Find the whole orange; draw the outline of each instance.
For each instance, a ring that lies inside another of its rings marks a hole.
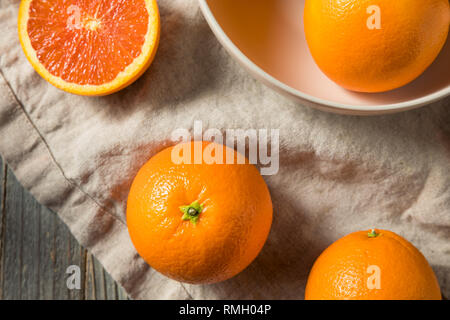
[[[325,250],[316,261],[310,273],[306,287],[305,300],[339,300],[343,299],[354,300],[441,300],[440,286],[432,269],[425,258],[416,247],[400,236],[390,231],[382,230],[371,230],[352,233],[338,240]]]
[[[346,89],[362,92],[381,92],[398,88],[412,81],[422,74],[435,59],[446,42],[450,21],[450,9],[448,0],[306,0],[304,11],[304,26],[306,38],[311,53],[318,66],[330,79]]]
[[[164,275],[179,281],[196,284],[220,282],[236,275],[249,265],[260,252],[268,236],[272,221],[272,203],[268,188],[256,167],[249,163],[248,159],[228,147],[211,142],[189,142],[165,149],[150,159],[139,171],[132,184],[127,203],[127,223],[130,236],[137,251],[149,265]],[[207,155],[214,157],[217,161],[212,161]]]

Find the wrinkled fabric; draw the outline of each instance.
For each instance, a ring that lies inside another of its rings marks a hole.
[[[19,1],[1,0],[0,8],[0,153],[12,168],[20,182],[43,204],[55,211],[79,241],[95,255],[109,273],[125,288],[132,298],[143,299],[302,299],[309,270],[321,251],[337,239],[351,232],[375,227],[389,229],[400,234],[420,249],[435,270],[444,295],[450,295],[450,99],[444,100],[414,111],[388,116],[366,117],[339,116],[310,109],[286,99],[254,80],[233,61],[216,40],[202,16],[195,0],[160,0],[162,31],[160,48],[150,69],[134,84],[121,92],[105,97],[83,97],[69,94],[52,87],[36,73],[25,58],[18,40],[16,23]],[[231,280],[212,285],[189,285],[170,280],[152,269],[137,255],[128,235],[125,216],[126,200],[130,184],[138,169],[155,153],[172,144],[171,133],[176,128],[192,129],[195,120],[201,120],[204,128],[280,129],[280,169],[277,175],[265,176],[274,203],[274,221],[268,240],[260,255],[246,270]]]

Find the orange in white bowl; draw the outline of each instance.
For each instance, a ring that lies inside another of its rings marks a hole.
[[[208,23],[216,36],[229,53],[253,75],[271,88],[306,105],[327,111],[338,113],[363,115],[393,113],[411,109],[426,105],[450,95],[450,43],[449,39],[432,65],[418,78],[406,86],[383,93],[358,93],[344,89],[329,79],[319,68],[312,57],[305,39],[303,24],[303,12],[305,0],[226,0],[199,0],[201,9]]]

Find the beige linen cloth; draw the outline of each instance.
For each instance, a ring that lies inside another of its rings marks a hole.
[[[410,112],[388,116],[370,117],[340,116],[313,110],[286,99],[252,79],[227,54],[214,37],[202,16],[195,0],[159,0],[162,22],[161,45],[153,65],[135,84],[119,93],[105,97],[82,97],[64,93],[44,81],[28,63],[19,45],[16,26],[19,0],[1,0],[0,5],[0,151],[23,185],[43,204],[57,212],[80,242],[96,256],[106,269],[136,299],[302,299],[308,272],[321,251],[338,238],[354,231],[375,227],[393,230],[408,239],[422,251],[436,272],[444,295],[450,296],[450,99]],[[203,121],[203,128],[255,128],[280,129],[280,170],[278,174],[265,177],[270,189],[274,206],[274,219],[271,233],[261,254],[244,272],[232,279],[215,285],[188,285],[173,281],[152,270],[136,253],[128,236],[125,216],[126,200],[130,184],[139,167],[158,151],[171,144],[170,135],[175,128],[192,128],[195,119]]]

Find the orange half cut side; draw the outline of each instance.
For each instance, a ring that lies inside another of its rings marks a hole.
[[[19,11],[18,28],[20,41],[26,56],[34,68],[42,77],[55,86],[70,93],[93,96],[110,94],[126,87],[139,78],[151,64],[157,51],[160,34],[160,18],[156,0],[74,0],[70,1],[60,0],[22,0]]]

